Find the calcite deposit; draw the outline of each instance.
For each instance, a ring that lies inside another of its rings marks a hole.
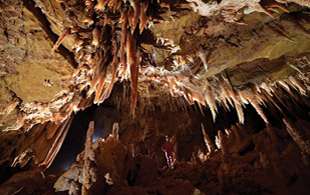
[[[305,0],[78,0],[34,0],[28,1],[4,0],[0,4],[0,194],[233,194],[309,194],[310,133],[308,129],[310,121],[309,87],[310,41],[309,2]],[[175,149],[174,155],[174,169],[167,168],[164,154],[161,150],[165,135],[170,136]]]

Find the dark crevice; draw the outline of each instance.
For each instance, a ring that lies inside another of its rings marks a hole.
[[[248,146],[246,148],[239,152],[240,157],[241,156],[246,156],[244,155],[254,150],[255,148],[255,144],[252,142],[250,142]]]
[[[51,30],[49,21],[46,19],[45,15],[39,8],[35,7],[35,3],[32,1],[23,0],[23,3],[29,11],[33,13],[33,14],[38,20],[41,27],[46,33],[53,42],[54,44],[57,41],[59,36],[56,34]],[[75,68],[77,67],[77,63],[74,58],[74,54],[62,45],[61,44],[58,48],[58,52]]]

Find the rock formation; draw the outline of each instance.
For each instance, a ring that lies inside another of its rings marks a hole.
[[[310,121],[309,86],[310,31],[309,2],[304,0],[219,0],[76,0],[24,1],[7,0],[0,2],[0,178],[0,194],[305,194],[309,193],[310,134],[308,128]],[[165,135],[169,135],[175,148],[174,159],[175,169],[167,168],[161,147]]]

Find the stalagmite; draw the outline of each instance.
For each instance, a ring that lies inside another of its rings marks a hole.
[[[113,137],[117,140],[119,140],[119,124],[118,123],[114,123],[113,126]]]
[[[227,143],[227,139],[222,132],[223,131],[218,130],[218,144],[220,147],[221,152],[223,156],[223,160],[226,164],[228,160],[228,147],[226,141]]]
[[[294,140],[299,146],[301,149],[302,150],[307,153],[310,154],[310,138],[308,134],[301,128],[296,127],[296,126],[294,123],[294,122],[287,118],[284,118],[283,121],[285,124],[287,128],[287,130]]]
[[[277,153],[278,156],[279,154],[280,141],[278,140],[279,138],[277,136],[276,131],[275,133],[275,128],[273,127],[269,124],[266,125],[267,129],[266,127],[268,133],[269,133],[270,136],[272,141],[272,144],[276,153]]]
[[[84,162],[82,175],[83,179],[82,194],[87,194],[87,189],[89,189],[91,185],[92,181],[91,180],[90,172],[89,172],[91,167],[90,166],[91,160],[95,160],[93,159],[92,158],[93,154],[92,147],[93,136],[94,128],[94,121],[91,121],[89,124],[89,129],[88,127],[85,144]]]
[[[208,149],[208,153],[214,152],[215,150],[215,148],[208,134],[206,133],[203,123],[201,123],[202,132],[204,137],[204,141]]]
[[[241,138],[241,134],[239,132],[237,127],[233,125],[231,125],[231,130],[236,140],[236,143],[240,143],[242,139]]]

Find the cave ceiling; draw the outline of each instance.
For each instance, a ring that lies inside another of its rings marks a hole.
[[[215,124],[222,110],[235,112],[239,124],[245,123],[244,109],[251,106],[267,125],[270,121],[265,112],[281,113],[284,117],[289,113],[293,114],[298,105],[309,105],[310,30],[309,1],[297,0],[250,0],[240,1],[224,0],[220,1],[204,0],[123,0],[84,0],[44,0],[22,1],[6,0],[0,2],[0,119],[1,131],[0,136],[4,143],[12,142],[19,146],[17,150],[13,147],[1,150],[2,161],[13,157],[12,164],[26,163],[29,156],[37,156],[35,163],[50,166],[62,143],[71,124],[74,113],[96,104],[100,105],[107,99],[133,119],[139,120],[145,113],[153,111],[156,107],[173,112],[184,112],[189,105],[195,105],[203,115],[209,115]],[[45,134],[47,141],[43,156],[38,156],[34,149],[41,144],[31,140],[31,153],[18,138],[28,133],[34,136]],[[10,156],[14,148],[16,153]]]

